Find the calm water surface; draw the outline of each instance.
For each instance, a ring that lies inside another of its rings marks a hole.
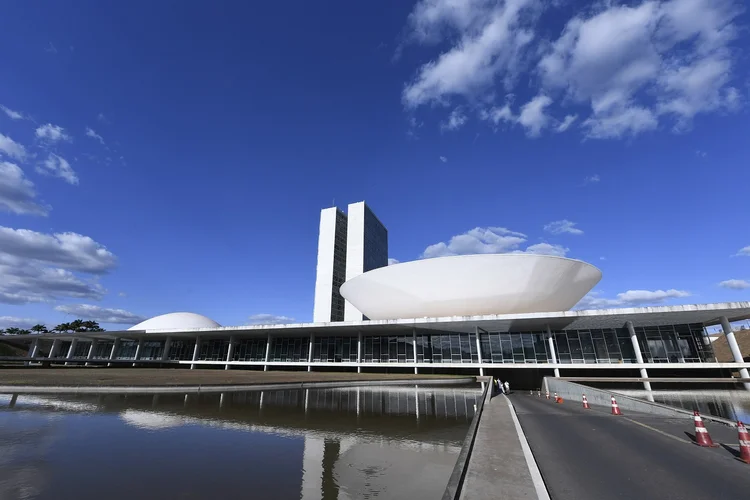
[[[697,389],[695,390],[656,390],[652,391],[655,402],[689,410],[697,410],[701,413],[725,418],[732,420],[740,420],[746,423],[750,423],[750,392],[742,390],[721,390]],[[643,390],[617,390],[619,392],[643,399],[647,398],[647,392]]]
[[[24,395],[0,394],[0,499],[165,499],[239,498],[260,499],[440,499],[473,416],[480,393],[478,386],[456,387],[349,388],[208,394],[114,395]]]

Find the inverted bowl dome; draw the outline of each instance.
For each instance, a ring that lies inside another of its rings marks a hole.
[[[205,316],[199,314],[187,312],[177,312],[160,315],[151,318],[129,328],[128,330],[152,330],[175,329],[216,328],[222,326],[213,320]]]
[[[370,319],[387,319],[551,312],[569,310],[601,280],[602,272],[586,262],[559,257],[529,254],[484,254],[446,257],[407,262],[376,269],[357,276],[345,282],[340,289],[341,295]]]

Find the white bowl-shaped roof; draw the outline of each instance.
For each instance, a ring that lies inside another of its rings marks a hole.
[[[216,328],[222,326],[213,320],[203,315],[187,312],[176,312],[157,316],[146,320],[128,329],[129,330],[156,330],[179,329]]]
[[[551,312],[569,310],[601,280],[601,270],[585,262],[559,257],[529,254],[483,254],[445,257],[407,262],[376,269],[350,279],[341,286],[341,295],[372,320],[387,319]]]

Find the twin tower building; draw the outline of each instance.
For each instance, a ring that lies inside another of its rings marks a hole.
[[[365,272],[388,265],[388,234],[385,227],[366,204],[362,202],[349,204],[346,214],[335,206],[321,210],[319,234],[317,267],[313,318],[314,322],[328,322],[355,321],[367,319],[360,311],[342,297],[339,290],[341,285],[346,281]]]

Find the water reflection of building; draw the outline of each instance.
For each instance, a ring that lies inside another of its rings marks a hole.
[[[361,497],[357,493],[368,487],[374,494],[387,490],[401,499],[400,491],[411,491],[407,480],[391,485],[394,474],[411,473],[415,479],[431,468],[442,473],[436,481],[447,480],[481,392],[476,389],[450,388],[417,388],[413,386],[386,388],[362,387],[206,394],[106,395],[70,395],[18,396],[15,405],[19,407],[34,407],[41,413],[102,413],[116,415],[127,425],[150,431],[159,431],[185,426],[200,426],[242,432],[258,432],[302,439],[300,495],[303,499],[345,499]],[[422,490],[434,488],[438,497],[444,485],[422,485]]]

